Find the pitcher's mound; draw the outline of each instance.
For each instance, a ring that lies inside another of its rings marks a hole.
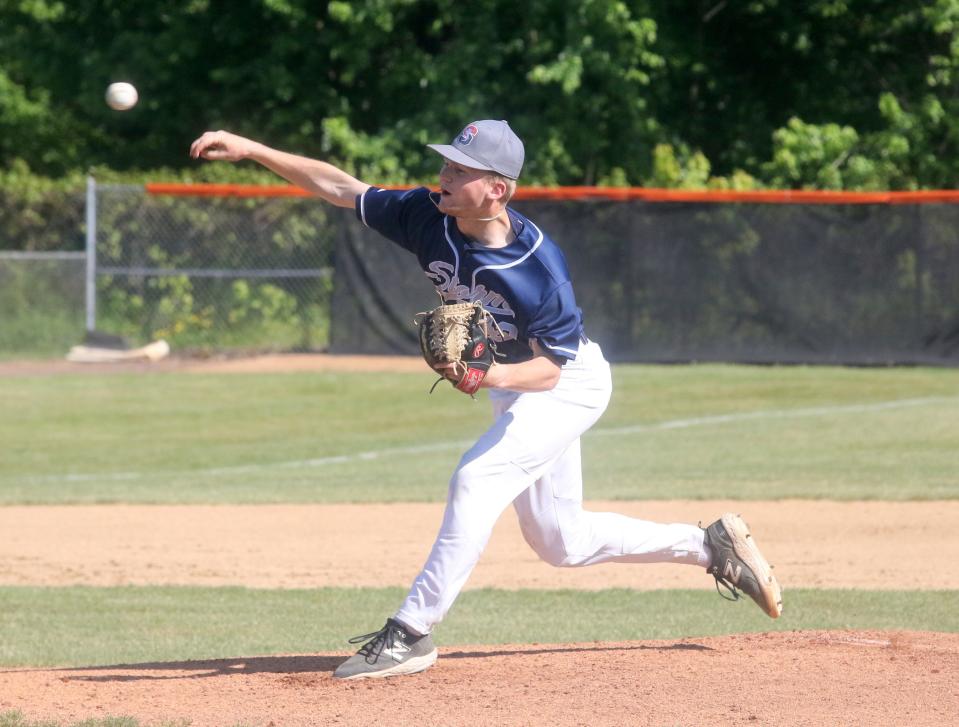
[[[277,656],[55,670],[7,670],[0,672],[0,711],[21,710],[27,719],[54,718],[65,724],[91,717],[131,715],[143,725],[184,721],[203,726],[266,725],[293,727],[304,725],[650,725],[751,724],[774,725],[875,724],[943,725],[952,722],[959,711],[959,633],[821,631],[759,634],[642,642],[463,647],[441,647],[437,666],[417,676],[344,682],[331,679],[332,670],[347,654]]]

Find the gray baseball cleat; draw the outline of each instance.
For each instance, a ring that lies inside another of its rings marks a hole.
[[[771,566],[761,554],[746,524],[739,515],[728,513],[705,529],[705,545],[711,556],[711,565],[706,571],[715,578],[718,593],[731,600],[739,600],[741,591],[752,598],[766,614],[775,619],[782,614],[782,590],[771,570]],[[727,588],[732,596],[725,596],[719,588],[720,584]]]
[[[379,678],[400,675],[412,674],[423,671],[433,665],[437,658],[437,651],[430,635],[422,635],[413,634],[397,621],[390,618],[381,630],[349,639],[350,644],[366,642],[357,653],[345,661],[335,670],[333,677],[339,679]]]

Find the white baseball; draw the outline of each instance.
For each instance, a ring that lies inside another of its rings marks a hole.
[[[123,111],[128,110],[135,106],[138,100],[138,93],[136,89],[132,84],[125,82],[116,82],[110,84],[107,89],[105,98],[108,105],[115,110]]]

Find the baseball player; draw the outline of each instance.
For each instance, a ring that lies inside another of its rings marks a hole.
[[[524,162],[524,145],[504,120],[478,120],[469,124],[448,144],[428,145],[442,157],[437,192],[423,188],[395,192],[366,184],[328,163],[279,151],[223,131],[205,132],[191,147],[192,158],[235,161],[249,158],[335,205],[354,208],[359,221],[414,254],[427,277],[447,303],[480,301],[497,322],[496,345],[499,356],[479,385],[488,389],[493,411],[493,424],[462,457],[451,477],[443,523],[425,564],[398,610],[380,630],[350,640],[361,649],[337,668],[333,677],[355,679],[417,673],[433,665],[438,655],[430,634],[450,608],[474,568],[501,513],[512,503],[526,541],[543,560],[555,566],[570,567],[609,562],[641,563],[670,562],[701,566],[727,589],[733,601],[746,592],[772,619],[781,615],[782,592],[741,517],[728,513],[704,529],[693,524],[664,524],[584,510],[579,439],[603,414],[611,394],[610,369],[598,344],[588,338],[562,252],[540,227],[508,206]]]

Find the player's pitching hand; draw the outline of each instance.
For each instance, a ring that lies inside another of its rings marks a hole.
[[[202,158],[210,160],[220,160],[234,162],[247,158],[251,155],[257,143],[251,140],[225,131],[220,130],[206,132],[192,143],[190,150],[190,156],[195,159]]]

